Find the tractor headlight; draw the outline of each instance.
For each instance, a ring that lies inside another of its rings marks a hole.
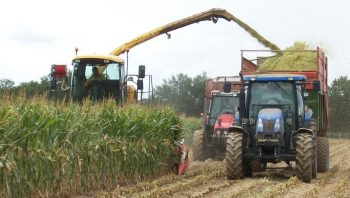
[[[257,132],[263,132],[263,125],[262,120],[263,119],[259,118],[257,124]]]
[[[280,119],[276,119],[276,121],[274,127],[274,132],[280,132],[281,128],[280,121]]]

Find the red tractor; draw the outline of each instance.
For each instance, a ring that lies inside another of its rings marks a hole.
[[[205,100],[204,111],[203,128],[194,132],[193,141],[193,154],[194,160],[198,160],[202,161],[211,158],[220,160],[224,158],[226,147],[226,137],[228,130],[228,128],[235,124],[238,113],[239,100],[237,88],[233,86],[228,90],[224,90],[224,84],[227,83],[239,82],[239,77],[233,76],[231,77],[218,77],[215,79],[210,79],[206,81],[205,88]]]

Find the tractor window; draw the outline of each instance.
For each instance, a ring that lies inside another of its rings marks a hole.
[[[293,93],[292,84],[287,82],[271,82],[267,83],[254,83],[252,84],[251,93],[251,104],[292,104],[293,102]]]
[[[298,108],[298,114],[300,118],[304,118],[304,106],[303,95],[301,90],[301,86],[299,84],[297,87],[297,92]],[[299,120],[301,121],[304,119]]]
[[[239,106],[239,98],[236,96],[214,96],[211,102],[210,109],[210,124],[213,125],[218,117],[219,117],[221,113],[225,112],[234,113],[235,108]]]
[[[250,105],[249,110],[250,117],[256,117],[259,110],[260,109],[261,109],[263,105],[280,105],[289,106],[292,110],[294,107],[293,88],[293,84],[289,82],[256,82],[252,84],[251,89]],[[257,107],[260,106],[259,108]]]

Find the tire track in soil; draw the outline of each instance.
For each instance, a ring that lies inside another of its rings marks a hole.
[[[346,193],[346,190],[349,189],[350,181],[350,168],[349,168],[345,171],[344,171],[342,175],[337,177],[336,182],[333,183],[327,186],[324,190],[321,196],[319,197],[350,197],[350,192]]]
[[[153,179],[149,179],[133,185],[119,187],[113,191],[98,197],[313,197],[317,196],[330,197],[350,197],[350,159],[350,154],[347,154],[350,148],[350,140],[330,139],[330,151],[331,169],[327,172],[318,174],[318,179],[314,180],[309,184],[301,183],[295,176],[294,169],[270,170],[259,173],[254,173],[254,177],[248,178],[241,180],[228,181],[226,178],[225,167],[225,161],[220,162],[211,160],[203,162],[192,162],[189,170],[185,175],[179,176],[171,174],[166,175]],[[283,164],[269,164],[269,167],[279,167]]]
[[[225,170],[223,166],[219,167],[217,167],[217,170],[214,170],[206,174],[196,176],[190,179],[174,183],[167,185],[154,188],[153,190],[140,193],[137,197],[158,197],[173,196],[173,194],[203,185],[207,183],[207,182],[216,178],[221,178],[225,176],[226,175]]]
[[[186,179],[190,179],[199,175],[202,175],[206,173],[211,171],[216,170],[216,168],[219,164],[219,162],[210,159],[204,162],[195,162],[191,163],[190,169],[185,175],[179,176],[172,173],[159,177],[155,179],[147,179],[141,182],[137,183],[133,185],[131,184],[124,186],[117,187],[117,188],[110,192],[100,192],[94,197],[103,197],[128,196],[142,192],[151,190],[155,188],[159,188],[161,186],[165,186],[177,182],[185,181]]]
[[[303,197],[325,197],[325,198],[333,196],[333,194],[328,192],[332,192],[343,178],[348,178],[349,175],[346,174],[350,168],[350,164],[349,160],[348,160],[350,156],[349,152],[345,152],[350,150],[350,146],[348,145],[347,145],[343,147],[344,151],[340,153],[335,153],[336,156],[342,158],[326,173],[323,174],[319,180],[317,180],[316,186],[311,190],[303,195]]]
[[[197,189],[193,189],[192,193],[188,190],[187,193],[178,193],[179,196],[173,196],[176,197],[188,197],[192,198],[205,197],[217,198],[232,197],[239,197],[244,193],[246,193],[255,188],[261,187],[261,186],[265,185],[270,182],[269,180],[265,178],[261,179],[251,179],[230,181],[226,179],[226,177],[222,178],[220,178],[216,180],[214,184],[210,184],[203,186],[201,186]]]
[[[223,189],[231,185],[232,182],[228,181],[229,180],[224,181],[223,182],[222,177],[218,178],[216,178],[212,180],[206,181],[206,183],[205,184],[194,188],[190,188],[184,191],[181,191],[174,194],[171,196],[177,198],[177,197],[181,198],[182,197],[186,197],[195,198],[202,197],[212,192],[218,191]]]
[[[217,198],[226,197],[253,197],[258,194],[262,191],[268,186],[273,186],[286,180],[293,176],[293,170],[291,174],[291,169],[281,165],[282,164],[269,164],[268,167],[278,168],[284,167],[283,169],[275,170],[267,169],[267,171],[254,173],[254,177],[247,177],[242,180],[234,180],[230,181],[230,185],[222,189],[216,189],[211,192],[207,193],[204,197],[219,197]],[[223,182],[228,180],[226,178],[222,178]]]
[[[349,146],[346,144],[350,143],[348,140],[344,140],[340,146],[338,146],[334,149],[333,145],[339,143],[330,140],[330,155],[331,167],[329,171],[325,173],[318,173],[318,179],[313,179],[311,183],[305,183],[298,181],[297,185],[294,185],[294,187],[283,191],[286,193],[278,196],[287,198],[290,197],[330,197],[328,196],[323,196],[329,193],[328,192],[332,190],[332,185],[337,184],[339,179],[343,176],[343,170],[350,167],[350,162],[348,162],[349,155],[347,151],[349,150]]]

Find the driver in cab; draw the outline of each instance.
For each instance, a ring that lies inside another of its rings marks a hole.
[[[91,87],[95,83],[101,82],[105,80],[105,78],[103,74],[100,74],[97,67],[93,67],[92,70],[92,74],[87,80],[84,84],[84,87],[87,88]]]
[[[92,70],[92,74],[87,80],[84,84],[84,86],[85,88],[90,90],[90,92],[89,94],[92,100],[92,101],[96,101],[100,99],[102,99],[104,92],[103,87],[103,83],[105,79],[104,75],[99,73],[98,69],[97,67],[93,67]]]

